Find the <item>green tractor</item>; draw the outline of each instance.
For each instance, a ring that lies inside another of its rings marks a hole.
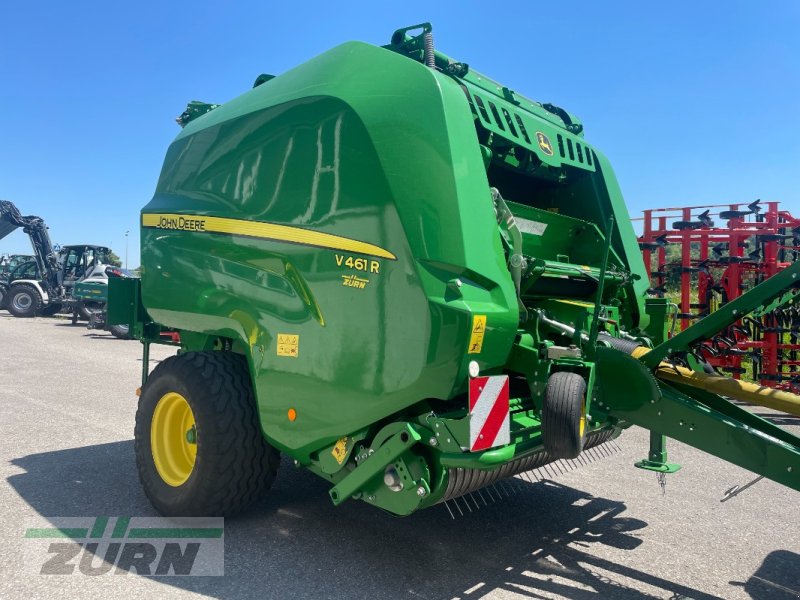
[[[8,287],[8,281],[22,265],[29,264],[34,261],[34,256],[30,255],[12,254],[4,254],[0,256],[0,309],[5,309]]]
[[[679,468],[667,460],[665,437],[674,438],[800,491],[800,439],[728,400],[732,397],[798,412],[800,397],[761,390],[706,372],[695,350],[703,341],[760,306],[796,295],[800,262],[671,339],[666,336],[672,309],[664,299],[647,297],[648,277],[619,187],[608,159],[585,139],[582,122],[559,106],[536,102],[434,49],[429,23],[396,31],[386,47],[347,42],[281,75],[257,77],[254,88],[222,106],[193,102],[179,120],[183,129],[168,150],[154,197],[141,211],[141,279],[116,278],[109,281],[109,322],[126,325],[143,344],[143,377],[135,428],[135,448],[139,477],[152,504],[165,515],[227,515],[246,506],[272,484],[281,452],[328,482],[334,505],[355,498],[396,515],[407,515],[558,460],[571,461],[608,444],[633,424],[651,430],[651,443],[638,467],[665,475]],[[148,373],[150,344],[171,343],[181,350]]]

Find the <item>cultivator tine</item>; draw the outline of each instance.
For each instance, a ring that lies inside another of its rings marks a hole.
[[[445,506],[447,510],[450,515],[452,520],[455,520],[455,516],[449,505],[449,501],[445,500],[444,503]]]

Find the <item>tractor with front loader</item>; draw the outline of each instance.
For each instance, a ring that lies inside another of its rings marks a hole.
[[[104,314],[107,297],[107,285],[109,277],[128,276],[121,270],[111,264],[111,250],[107,247],[89,244],[64,245],[57,249],[52,242],[45,221],[40,217],[32,215],[23,216],[13,202],[0,200],[0,240],[20,228],[28,236],[34,253],[27,262],[21,262],[4,277],[0,277],[0,308],[5,308],[16,317],[51,316],[67,308],[72,312],[74,324],[80,319],[93,321],[98,314]],[[123,325],[108,328],[116,337],[127,338],[128,334]]]
[[[386,47],[348,42],[278,76],[261,75],[250,91],[222,105],[193,102],[178,121],[184,128],[169,147],[155,194],[141,212],[141,278],[109,281],[109,322],[123,324],[143,343],[143,373],[135,429],[136,464],[146,495],[165,515],[226,515],[245,507],[272,484],[281,452],[328,482],[334,505],[356,498],[395,515],[407,515],[557,461],[574,461],[608,444],[634,424],[651,430],[651,445],[636,467],[663,474],[676,471],[665,450],[666,437],[674,438],[800,491],[800,439],[732,402],[739,399],[798,414],[800,397],[718,376],[696,352],[703,341],[763,305],[794,301],[800,279],[800,262],[668,339],[672,310],[666,299],[648,297],[648,278],[622,194],[608,159],[585,139],[583,123],[559,106],[536,102],[435,49],[429,23],[396,31]],[[172,343],[179,351],[149,372],[149,350],[152,343]]]

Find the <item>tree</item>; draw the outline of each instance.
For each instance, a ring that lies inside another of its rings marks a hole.
[[[120,267],[122,266],[122,262],[119,256],[110,249],[106,257],[107,263],[113,266]]]

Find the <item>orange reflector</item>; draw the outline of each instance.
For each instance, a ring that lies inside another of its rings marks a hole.
[[[141,387],[138,387],[135,392],[135,394],[137,397],[141,396]]]
[[[293,422],[296,420],[297,414],[296,410],[294,408],[290,408],[287,413],[288,419]]]

